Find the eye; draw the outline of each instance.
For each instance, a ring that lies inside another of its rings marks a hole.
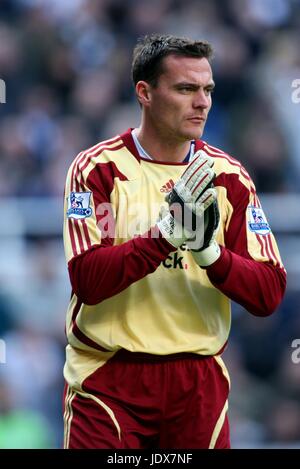
[[[214,91],[214,87],[210,87],[205,89],[206,94],[212,94]]]
[[[192,92],[193,90],[194,89],[190,86],[180,86],[178,89],[178,91],[184,94],[187,94]]]

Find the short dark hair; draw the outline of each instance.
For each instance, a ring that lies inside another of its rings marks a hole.
[[[135,86],[140,79],[147,82],[156,87],[159,76],[163,73],[162,60],[163,58],[169,55],[174,55],[186,57],[206,58],[208,60],[212,59],[213,51],[211,44],[206,41],[196,41],[182,37],[177,37],[170,35],[150,34],[139,39],[133,51],[132,71],[132,79]]]

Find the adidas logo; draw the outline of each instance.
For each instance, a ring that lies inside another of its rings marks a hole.
[[[166,193],[170,192],[173,188],[175,183],[174,182],[171,178],[169,181],[160,188],[160,192]]]

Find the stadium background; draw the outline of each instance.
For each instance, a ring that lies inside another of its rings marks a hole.
[[[293,94],[293,81],[300,78],[300,0],[150,0],[0,0],[0,78],[6,82],[6,104],[0,104],[0,362],[0,448],[59,448],[62,440],[61,398],[65,340],[64,321],[70,290],[64,259],[61,235],[63,186],[67,168],[78,151],[138,123],[139,111],[130,81],[131,50],[138,36],[152,32],[161,32],[207,39],[215,46],[214,73],[216,84],[213,107],[203,138],[237,157],[251,173],[278,242],[288,273],[288,291],[280,308],[274,316],[264,319],[252,317],[239,306],[234,305],[232,331],[225,357],[232,379],[230,410],[233,447],[300,447],[300,365],[292,361],[292,341],[300,338],[300,105]]]

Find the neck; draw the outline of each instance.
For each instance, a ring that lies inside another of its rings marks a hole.
[[[153,160],[165,162],[182,162],[186,156],[189,150],[190,146],[190,141],[177,141],[173,139],[164,138],[151,129],[147,128],[147,132],[144,127],[142,123],[136,133],[138,139],[141,145],[144,149],[153,159]]]

